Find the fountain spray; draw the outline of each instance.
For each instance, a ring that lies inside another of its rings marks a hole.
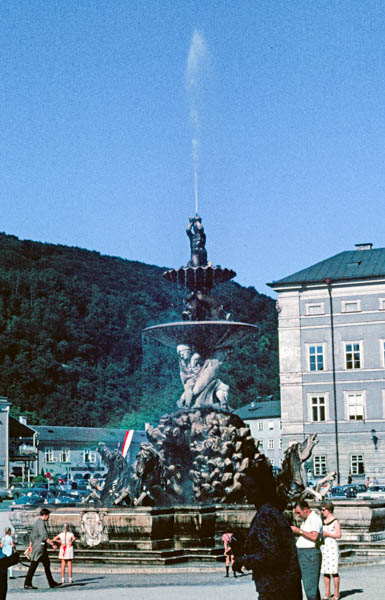
[[[190,108],[189,115],[193,129],[192,146],[192,152],[194,176],[194,188],[195,210],[196,216],[198,216],[199,207],[198,200],[199,166],[199,146],[200,122],[198,106],[198,98],[201,80],[200,73],[203,66],[207,60],[208,54],[206,42],[203,33],[194,30],[191,41],[187,61],[185,79],[185,84],[189,99]]]

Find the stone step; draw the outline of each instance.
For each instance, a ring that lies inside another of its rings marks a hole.
[[[75,551],[75,558],[76,562],[88,564],[98,563],[103,564],[117,564],[158,565],[165,565],[176,564],[186,562],[195,562],[216,564],[224,561],[223,548],[194,548],[159,550],[120,550],[95,547],[97,548],[80,548]],[[57,551],[50,551],[50,557],[53,562],[59,562]]]

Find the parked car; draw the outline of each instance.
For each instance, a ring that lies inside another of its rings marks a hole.
[[[344,490],[345,496],[348,498],[356,498],[357,494],[357,490],[355,486],[351,484],[347,484],[347,485],[342,486]]]
[[[53,502],[53,504],[58,505],[62,504],[75,506],[77,502],[79,502],[78,498],[71,494],[67,492],[60,492]]]
[[[40,505],[44,504],[44,498],[43,498],[38,494],[34,493],[30,493],[27,495],[22,495],[20,496],[16,499],[12,501],[11,506],[24,505]]]
[[[13,498],[16,499],[27,494],[30,490],[31,486],[25,483],[20,482],[16,482],[18,483],[13,484],[10,488],[12,495]]]
[[[379,485],[371,485],[365,492],[361,492],[357,494],[357,499],[385,499],[385,486]]]
[[[333,486],[328,492],[325,497],[328,499],[346,499],[355,498],[356,496],[356,492],[353,488],[352,490],[350,485],[346,485],[348,486]]]
[[[2,500],[7,500],[12,499],[12,491],[6,488],[0,488],[0,502],[4,501]]]
[[[364,483],[358,484],[360,483],[354,483],[350,484],[347,484],[351,487],[354,487],[357,493],[361,492],[365,492],[367,491],[367,487]]]

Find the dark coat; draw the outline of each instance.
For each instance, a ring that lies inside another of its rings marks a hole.
[[[251,524],[245,546],[245,553],[242,557],[242,562],[248,570],[252,570],[255,583],[260,599],[302,600],[301,575],[297,554],[295,539],[288,522],[284,515],[271,504],[265,503],[257,512]]]
[[[48,533],[45,521],[39,516],[35,521],[32,528],[30,539],[32,543],[32,552],[31,561],[38,561],[46,550],[46,541],[48,538]]]

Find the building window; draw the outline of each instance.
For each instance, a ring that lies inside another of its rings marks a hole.
[[[361,342],[350,342],[345,344],[345,369],[361,369]]]
[[[365,472],[363,456],[358,454],[356,455],[351,455],[350,468],[350,472],[354,475],[363,475]]]
[[[274,422],[272,421],[271,420],[268,424],[268,429],[270,430],[274,430]]]
[[[381,339],[379,340],[380,346],[380,354],[381,366],[384,367],[385,367],[385,340]]]
[[[361,307],[360,300],[355,300],[353,301],[342,301],[341,304],[342,312],[346,313],[357,312],[361,311]]]
[[[259,431],[263,431],[264,427],[264,425],[263,421],[259,421],[258,424],[258,429]]]
[[[378,299],[379,303],[379,310],[385,310],[385,298],[380,298]]]
[[[68,449],[64,448],[61,450],[61,454],[60,461],[64,463],[69,463],[70,461],[70,450]]]
[[[96,461],[96,452],[92,451],[85,450],[83,453],[83,462],[86,463],[95,463]]]
[[[264,449],[264,445],[263,440],[258,440],[258,448],[259,450],[263,450]]]
[[[307,316],[318,315],[324,314],[324,303],[322,302],[320,303],[307,303],[305,306],[305,313]]]
[[[346,393],[347,420],[364,420],[365,408],[365,402],[364,397],[362,393]]]
[[[270,450],[274,449],[274,441],[273,439],[269,439],[268,442],[268,449]]]
[[[316,422],[326,421],[326,401],[325,396],[310,396],[311,408],[311,421]]]
[[[282,426],[282,421],[280,421],[279,424],[279,428],[281,431],[283,427]]]
[[[46,448],[45,451],[45,462],[47,463],[51,463],[56,462],[56,460],[54,454],[54,450],[51,448]]]
[[[283,445],[282,444],[282,438],[280,438],[279,441],[279,449],[282,449]]]
[[[327,468],[326,455],[317,455],[319,456],[314,456],[313,461],[313,467],[314,475],[317,476],[323,476],[327,474]]]
[[[324,370],[324,350],[323,345],[311,345],[308,347],[309,365],[309,371],[319,371]]]

